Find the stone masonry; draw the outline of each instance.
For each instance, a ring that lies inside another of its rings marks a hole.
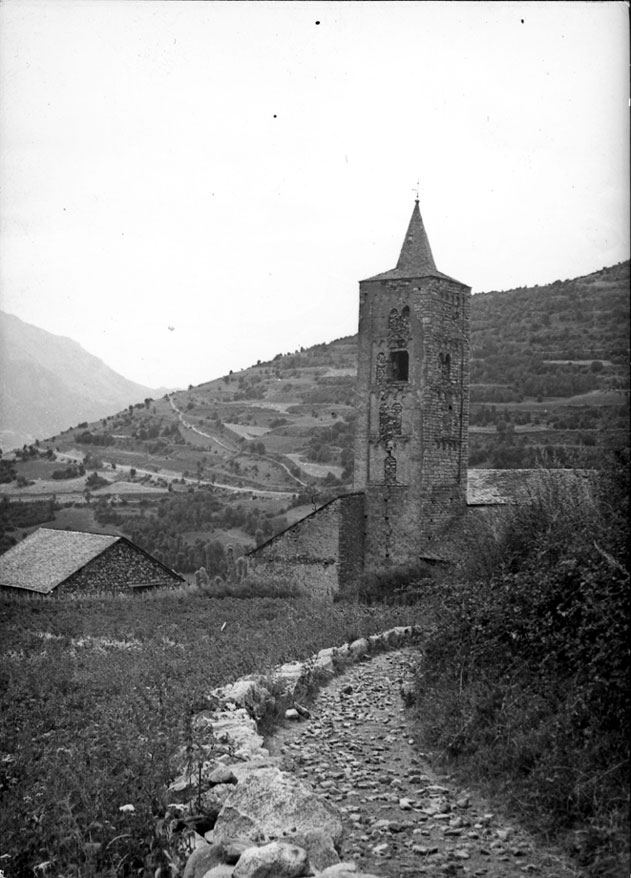
[[[182,578],[130,542],[124,539],[120,539],[78,571],[69,577],[57,587],[54,594],[91,594],[105,592],[123,592],[158,587],[181,586]]]
[[[398,566],[410,566],[436,554],[442,535],[458,526],[466,511],[469,403],[470,287],[437,270],[416,200],[396,268],[360,282],[354,493],[333,501],[248,554],[249,567],[288,571],[313,593],[329,598],[337,592],[355,594],[363,576]]]
[[[248,567],[271,576],[290,576],[291,580],[308,591],[311,595],[331,599],[339,590],[339,582],[357,583],[362,570],[363,556],[361,537],[363,530],[363,494],[356,494],[337,498],[269,540],[248,555]]]
[[[356,443],[355,448],[355,489],[366,494],[364,572],[376,572],[393,564],[412,565],[428,552],[452,519],[462,516],[466,507],[469,394],[469,354],[470,288],[436,270],[418,206],[416,201],[397,267],[360,283]]]

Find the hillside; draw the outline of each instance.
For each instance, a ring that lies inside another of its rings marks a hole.
[[[92,420],[111,413],[121,407],[156,393],[151,389],[127,380],[69,338],[54,335],[27,323],[12,315],[0,312],[0,447],[6,449],[30,443],[37,437],[47,436],[81,420]]]
[[[17,462],[5,460],[1,493],[11,500],[56,498],[57,505],[77,506],[56,512],[58,525],[119,530],[182,571],[192,571],[203,565],[221,572],[228,543],[238,553],[278,531],[352,484],[356,337],[349,337],[303,350],[277,354],[272,360],[154,400],[150,398],[96,421],[87,421],[32,448]],[[472,396],[469,465],[484,468],[591,465],[602,456],[602,446],[628,443],[629,262],[584,277],[545,286],[474,295],[472,305]]]

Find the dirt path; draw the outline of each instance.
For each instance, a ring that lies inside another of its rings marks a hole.
[[[410,676],[415,656],[411,650],[383,654],[354,666],[322,690],[310,706],[310,719],[281,727],[267,744],[272,754],[282,757],[283,767],[300,777],[340,808],[346,826],[341,859],[355,861],[359,869],[389,878],[411,878],[415,876],[475,876],[479,878],[515,878],[530,874],[544,878],[570,878],[579,874],[551,852],[541,850],[523,830],[499,816],[476,792],[457,788],[449,778],[437,775],[413,743],[414,731],[401,701],[400,684]]]

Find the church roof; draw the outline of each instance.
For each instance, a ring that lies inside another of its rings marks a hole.
[[[367,280],[407,279],[421,277],[437,277],[453,281],[456,280],[439,271],[436,267],[429,241],[420,212],[418,198],[415,203],[396,267],[388,271],[375,275]]]
[[[570,469],[514,469],[504,470],[482,469],[469,469],[467,480],[467,506],[478,506],[514,505],[526,502],[538,493],[545,486],[549,487],[565,485],[578,491],[585,490],[588,486],[593,474],[590,470]]]
[[[414,275],[437,271],[427,235],[420,212],[418,199],[416,200],[396,268]]]

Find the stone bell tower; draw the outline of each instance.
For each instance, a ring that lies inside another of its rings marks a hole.
[[[355,490],[364,494],[364,571],[368,573],[397,565],[409,565],[431,554],[445,528],[464,512],[466,504],[469,406],[469,356],[470,288],[436,269],[417,198],[396,268],[360,282],[356,442],[355,446]]]

